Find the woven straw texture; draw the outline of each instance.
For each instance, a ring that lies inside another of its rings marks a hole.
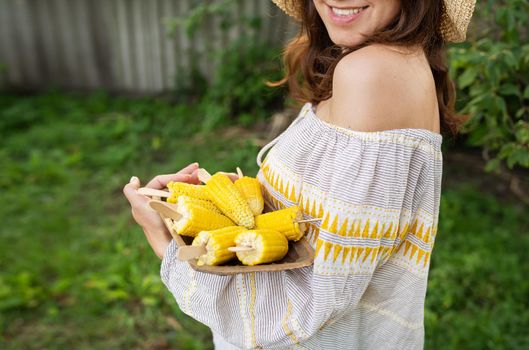
[[[463,42],[466,38],[466,32],[475,7],[476,0],[444,0],[444,9],[440,26],[440,31],[443,37],[446,42]],[[297,20],[301,20],[301,11],[302,13],[301,2],[298,0],[272,0],[276,5],[289,15],[293,17]]]

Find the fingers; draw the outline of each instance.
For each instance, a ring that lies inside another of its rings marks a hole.
[[[190,164],[176,173],[180,174],[190,174],[197,169],[198,169],[199,165],[198,162],[197,162]]]
[[[152,179],[146,186],[146,187],[160,190],[166,188],[167,184],[172,181],[179,182],[189,182],[193,183],[194,180],[191,173],[195,172],[198,168],[198,163],[192,163],[179,171],[175,174],[169,174],[159,175]]]
[[[137,193],[137,191],[140,187],[141,185],[140,181],[137,177],[133,176],[130,180],[130,182],[124,186],[123,191],[124,194],[127,199],[130,203],[133,208],[138,206],[142,204],[148,200],[143,196]]]
[[[124,186],[123,191],[124,194],[129,201],[131,201],[137,194],[137,190],[140,186],[140,182],[138,178],[134,176],[133,175],[128,183]]]
[[[160,190],[166,188],[168,183],[172,181],[177,182],[189,182],[191,178],[191,174],[180,174],[176,173],[178,174],[171,174],[159,175],[153,178],[145,187],[150,188],[156,189]]]
[[[199,169],[195,169],[191,175],[191,177],[189,183],[195,184],[199,185],[203,183],[198,179],[198,173]]]
[[[142,186],[141,185],[139,178],[135,176],[132,176],[129,182],[129,183],[133,188],[137,190],[138,189]]]
[[[155,177],[145,185],[145,187],[155,189],[161,190],[167,187],[167,184],[172,181],[177,182],[184,182],[194,184],[202,184],[198,177],[199,164],[195,162],[187,166],[174,174],[167,174],[159,175]],[[130,201],[139,196],[136,191],[140,187],[140,183],[138,177],[133,177],[129,184],[125,185],[123,191],[125,195]],[[239,178],[237,174],[224,172],[232,181],[236,181]]]

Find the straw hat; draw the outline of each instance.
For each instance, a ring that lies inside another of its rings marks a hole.
[[[476,1],[477,0],[444,0],[444,9],[440,26],[440,30],[444,40],[448,42],[461,42],[465,40],[466,36],[466,31],[473,13]],[[301,20],[301,9],[299,0],[271,0],[286,13],[299,21]]]

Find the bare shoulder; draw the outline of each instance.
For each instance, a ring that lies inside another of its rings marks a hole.
[[[404,80],[405,76],[398,70],[393,69],[398,67],[411,57],[407,56],[396,48],[383,45],[372,45],[350,53],[341,59],[338,63],[334,72],[333,78],[338,81],[349,81],[345,79],[340,80],[341,76],[349,78],[353,75],[357,77],[356,81],[365,79],[369,81],[382,78],[399,78]],[[386,77],[387,72],[392,74]]]
[[[333,94],[328,104],[326,119],[332,123],[355,130],[364,131],[374,131],[401,128],[423,128],[435,131],[438,117],[438,111],[434,80],[425,57],[421,52],[410,50],[406,52],[401,49],[382,45],[372,45],[348,54],[339,61],[335,69],[333,77]]]

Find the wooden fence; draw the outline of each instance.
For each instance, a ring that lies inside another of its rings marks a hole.
[[[54,88],[81,90],[105,89],[109,91],[145,94],[161,92],[172,88],[177,77],[177,67],[189,67],[192,60],[196,61],[204,72],[212,72],[215,68],[207,55],[196,55],[210,45],[217,49],[224,47],[228,41],[236,38],[242,28],[234,27],[229,33],[219,30],[219,17],[215,16],[197,31],[192,40],[180,29],[172,37],[168,35],[167,20],[187,13],[196,0],[0,0],[0,89],[44,90]],[[258,15],[262,20],[260,35],[271,43],[282,43],[296,32],[298,26],[267,0],[242,0],[234,15]]]

